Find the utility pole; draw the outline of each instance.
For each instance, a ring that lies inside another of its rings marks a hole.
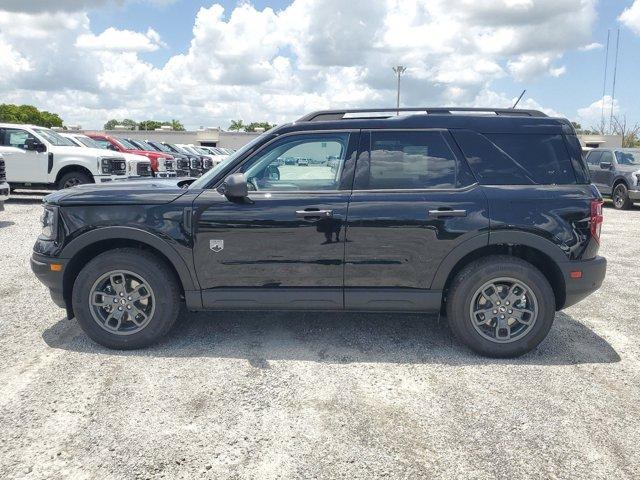
[[[395,67],[393,67],[393,71],[396,73],[397,77],[397,115],[399,115],[400,103],[400,95],[401,75],[406,72],[406,67],[404,66],[399,65]]]
[[[614,109],[615,93],[617,72],[618,60],[619,46],[620,32],[620,28],[617,31],[616,45],[615,60],[614,64],[613,81],[612,90],[611,107],[609,123],[609,129],[610,133],[613,133],[613,129],[612,125],[613,123]]]
[[[602,106],[600,127],[603,134],[605,133],[605,100],[607,80],[608,63],[609,53],[610,38],[611,30],[609,29],[607,33],[607,38],[605,56],[604,78],[603,83]]]

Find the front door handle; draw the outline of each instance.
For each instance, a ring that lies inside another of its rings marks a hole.
[[[296,217],[301,218],[308,219],[329,218],[333,216],[333,210],[306,209],[307,210],[300,210],[296,211]]]
[[[452,217],[467,217],[467,210],[441,209],[437,210],[429,210],[428,213],[429,217],[433,218]]]

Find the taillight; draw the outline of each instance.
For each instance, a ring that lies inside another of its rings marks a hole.
[[[603,209],[603,200],[599,199],[600,200],[594,200],[591,202],[590,215],[590,229],[592,236],[596,242],[600,243],[600,237],[603,220],[602,207]]]

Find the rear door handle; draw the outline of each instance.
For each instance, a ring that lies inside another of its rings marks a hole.
[[[437,210],[429,210],[428,213],[429,217],[433,218],[450,217],[467,217],[467,210],[440,209]]]
[[[301,218],[311,219],[324,218],[329,218],[333,216],[333,210],[327,210],[309,209],[307,210],[300,210],[296,211],[296,217]]]

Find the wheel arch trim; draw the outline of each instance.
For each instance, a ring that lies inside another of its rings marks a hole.
[[[528,232],[517,230],[511,230],[507,231],[494,231],[477,235],[456,246],[441,262],[436,272],[430,288],[434,290],[440,290],[444,289],[450,274],[461,260],[473,252],[492,245],[519,245],[529,247],[540,251],[545,254],[558,264],[569,261],[567,257],[560,247],[548,240],[538,235]]]
[[[131,240],[145,244],[161,252],[171,263],[178,274],[180,280],[185,291],[190,290],[200,290],[197,282],[193,277],[185,261],[172,246],[154,234],[143,230],[130,227],[101,227],[85,233],[74,239],[62,249],[60,256],[62,258],[71,259],[82,250],[94,244],[107,240]]]

